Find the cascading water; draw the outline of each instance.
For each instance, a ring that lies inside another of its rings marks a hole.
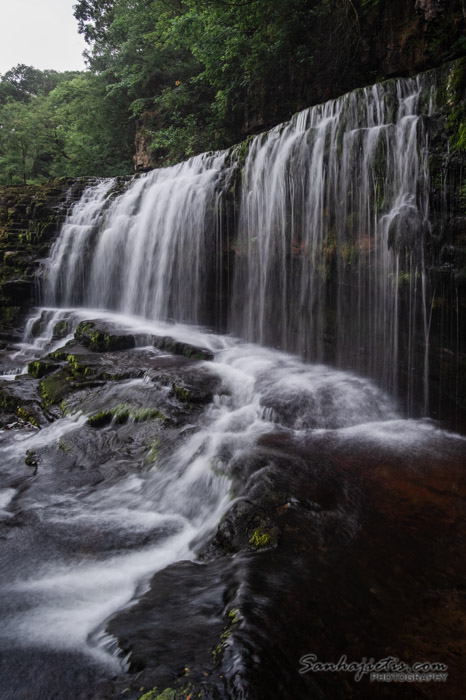
[[[238,150],[199,157],[136,179],[123,194],[108,200],[115,187],[110,180],[88,189],[69,217],[50,257],[44,298],[49,305],[78,305],[117,310],[154,319],[168,318],[220,326],[225,295],[230,297],[229,329],[237,335],[256,342],[298,352],[309,359],[367,373],[396,394],[402,374],[406,405],[413,404],[412,366],[417,363],[417,375],[424,377],[423,402],[426,411],[429,332],[427,291],[424,266],[424,238],[429,226],[427,141],[423,118],[431,109],[433,93],[427,77],[393,81],[354,92],[296,115],[290,122],[252,139],[242,174],[237,166]],[[237,216],[231,212],[231,185],[241,177],[239,211]],[[235,251],[234,261],[226,259],[228,249]],[[231,276],[231,289],[225,288]]]
[[[209,270],[217,270],[216,252],[222,248],[222,241],[218,240],[221,212],[220,197],[229,177],[224,154],[199,156],[179,165],[156,171],[145,177],[137,178],[127,190],[113,201],[108,200],[114,181],[104,181],[87,189],[65,224],[61,235],[53,249],[47,273],[46,302],[52,305],[82,305],[95,308],[115,309],[144,316],[150,319],[172,317],[182,321],[200,322],[204,320],[208,298]]]

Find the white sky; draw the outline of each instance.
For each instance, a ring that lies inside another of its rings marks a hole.
[[[0,0],[0,70],[1,74],[20,63],[33,66],[38,69],[73,70],[85,70],[84,61],[81,54],[86,45],[82,36],[78,34],[78,25],[73,15],[73,6],[78,0]]]

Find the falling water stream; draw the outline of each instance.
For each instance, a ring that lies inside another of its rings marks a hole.
[[[429,331],[423,250],[424,235],[429,225],[427,154],[429,145],[422,120],[431,107],[431,88],[420,79],[395,81],[360,90],[298,114],[290,122],[252,139],[245,162],[240,164],[234,151],[198,156],[185,163],[139,177],[121,190],[114,179],[88,187],[69,215],[46,263],[44,306],[29,320],[14,360],[19,367],[66,343],[80,320],[103,319],[143,338],[132,352],[149,362],[164,355],[143,339],[163,335],[211,350],[214,361],[199,363],[219,380],[213,402],[203,409],[195,423],[184,428],[154,466],[147,461],[149,448],[132,451],[117,447],[114,424],[98,433],[87,425],[88,416],[119,397],[166,396],[148,371],[141,377],[105,386],[77,409],[38,431],[3,431],[2,484],[0,491],[0,520],[19,518],[27,535],[8,538],[0,577],[2,617],[0,649],[44,650],[81,655],[101,665],[122,669],[126,665],[104,627],[111,615],[146,590],[151,576],[176,561],[196,558],[196,548],[210,536],[234,497],[231,491],[232,469],[262,436],[279,429],[310,438],[327,433],[342,441],[368,441],[389,451],[427,449],[462,438],[444,433],[430,422],[404,419],[394,395],[401,365],[412,362],[415,344],[421,342],[427,369]],[[214,311],[229,284],[231,304],[228,313],[229,336],[205,328],[218,326]],[[81,467],[60,470],[56,465],[60,445],[78,445]],[[232,185],[241,171],[241,201],[233,223],[226,224]],[[401,281],[409,287],[410,317],[400,321],[397,296]],[[23,457],[28,451],[43,455],[38,475],[33,477]],[[107,547],[86,550],[85,542],[94,532],[105,539]],[[232,245],[236,253],[234,271],[225,270],[225,253]],[[334,368],[325,364],[327,335],[332,335]],[[56,337],[57,324],[65,322],[65,332]]]
[[[327,361],[371,375],[391,392],[397,392],[400,372],[406,374],[404,389],[412,393],[411,368],[415,362],[425,365],[418,375],[428,378],[429,310],[425,277],[424,244],[429,225],[428,136],[424,127],[435,93],[431,76],[397,80],[356,91],[298,114],[290,121],[252,139],[243,168],[236,151],[198,156],[185,163],[138,178],[123,194],[114,198],[114,183],[106,180],[88,189],[65,226],[51,254],[45,298],[50,305],[75,305],[116,310],[152,318],[219,325],[215,300],[226,294],[231,301],[226,325],[236,336],[304,355],[311,361]],[[234,179],[240,179],[240,211],[227,214]],[[236,253],[232,269],[226,270],[225,252],[230,246]],[[428,389],[426,380],[419,401],[427,411]],[[407,295],[409,310],[400,314],[400,294]],[[420,358],[413,359],[416,348],[420,348]]]

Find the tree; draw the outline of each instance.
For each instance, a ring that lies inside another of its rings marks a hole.
[[[45,180],[49,175],[49,168],[57,153],[57,147],[55,139],[52,116],[45,98],[36,98],[28,104],[18,101],[9,101],[0,110],[0,165],[1,181],[13,184],[21,182]]]
[[[106,91],[106,83],[102,78],[86,72],[60,84],[50,94],[47,99],[48,108],[52,113],[57,142],[60,148],[61,157],[56,159],[51,169],[51,174],[55,176],[69,175],[74,176],[93,174],[103,176],[127,173],[131,171],[132,163],[132,139],[133,127],[127,115],[128,104],[120,104],[117,96],[109,96]]]

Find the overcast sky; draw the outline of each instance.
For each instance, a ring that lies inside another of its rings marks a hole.
[[[73,15],[73,6],[77,0],[0,0],[0,70],[1,74],[20,63],[33,66],[39,69],[72,70],[83,70],[85,66],[81,55],[85,45],[83,38],[78,34],[76,21]]]

